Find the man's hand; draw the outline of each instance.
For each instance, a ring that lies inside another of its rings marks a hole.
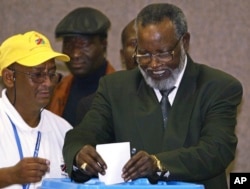
[[[106,164],[99,154],[97,152],[95,148],[89,145],[84,145],[81,150],[77,153],[76,158],[76,163],[77,167],[81,169],[86,175],[91,176],[96,175],[97,177],[98,173],[105,175],[106,172],[104,171],[107,169],[107,165]]]
[[[33,183],[41,181],[42,177],[49,171],[50,162],[48,160],[41,158],[35,158],[31,157],[33,158],[24,158],[14,166],[13,173],[12,172],[13,177],[18,181],[16,183],[22,184],[27,183]]]
[[[50,168],[49,169],[50,164],[49,160],[41,158],[34,157],[30,157],[28,158],[24,158],[18,162],[15,166],[3,168],[0,169],[0,173],[1,177],[0,180],[1,182],[0,187],[10,186],[11,185],[16,184],[20,184],[35,183],[41,181],[42,177],[48,172]]]
[[[126,182],[130,180],[133,180],[142,177],[149,177],[156,173],[157,169],[157,164],[155,159],[145,151],[140,151],[132,157],[125,165],[123,169],[123,172],[122,176]]]

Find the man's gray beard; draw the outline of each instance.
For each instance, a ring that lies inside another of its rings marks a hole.
[[[173,69],[169,68],[169,69],[171,72],[171,73],[170,77],[165,79],[159,80],[155,80],[150,77],[140,66],[140,65],[138,66],[146,82],[150,87],[161,90],[166,90],[172,88],[175,84],[180,74],[184,67],[184,63],[186,54],[184,49],[182,44],[181,47],[181,51],[180,62],[179,66],[175,69]]]

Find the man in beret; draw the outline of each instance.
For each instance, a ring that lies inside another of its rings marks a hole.
[[[111,24],[109,19],[103,13],[96,9],[88,7],[82,7],[74,10],[69,13],[60,21],[55,30],[55,34],[57,38],[62,38],[63,42],[62,51],[69,56],[71,60],[66,65],[71,73],[63,79],[61,83],[56,88],[48,109],[64,118],[74,126],[76,126],[86,112],[83,112],[82,107],[79,113],[80,115],[78,120],[76,120],[76,113],[79,103],[83,106],[86,111],[91,104],[92,100],[98,85],[99,79],[104,75],[114,72],[115,70],[106,58],[108,29],[109,29]]]

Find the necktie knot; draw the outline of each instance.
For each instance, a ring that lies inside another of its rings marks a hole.
[[[162,90],[160,91],[163,97],[164,96],[168,97],[168,96],[175,88],[175,86],[171,87],[170,89]]]

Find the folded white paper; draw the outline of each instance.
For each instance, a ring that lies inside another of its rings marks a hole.
[[[127,163],[130,158],[130,142],[120,142],[122,143],[117,143],[101,144],[96,146],[96,149],[103,159],[106,162],[107,166],[106,174],[104,175],[99,174],[99,180],[107,185],[115,184],[124,182],[124,179],[121,177],[122,173],[122,169],[126,163]]]

